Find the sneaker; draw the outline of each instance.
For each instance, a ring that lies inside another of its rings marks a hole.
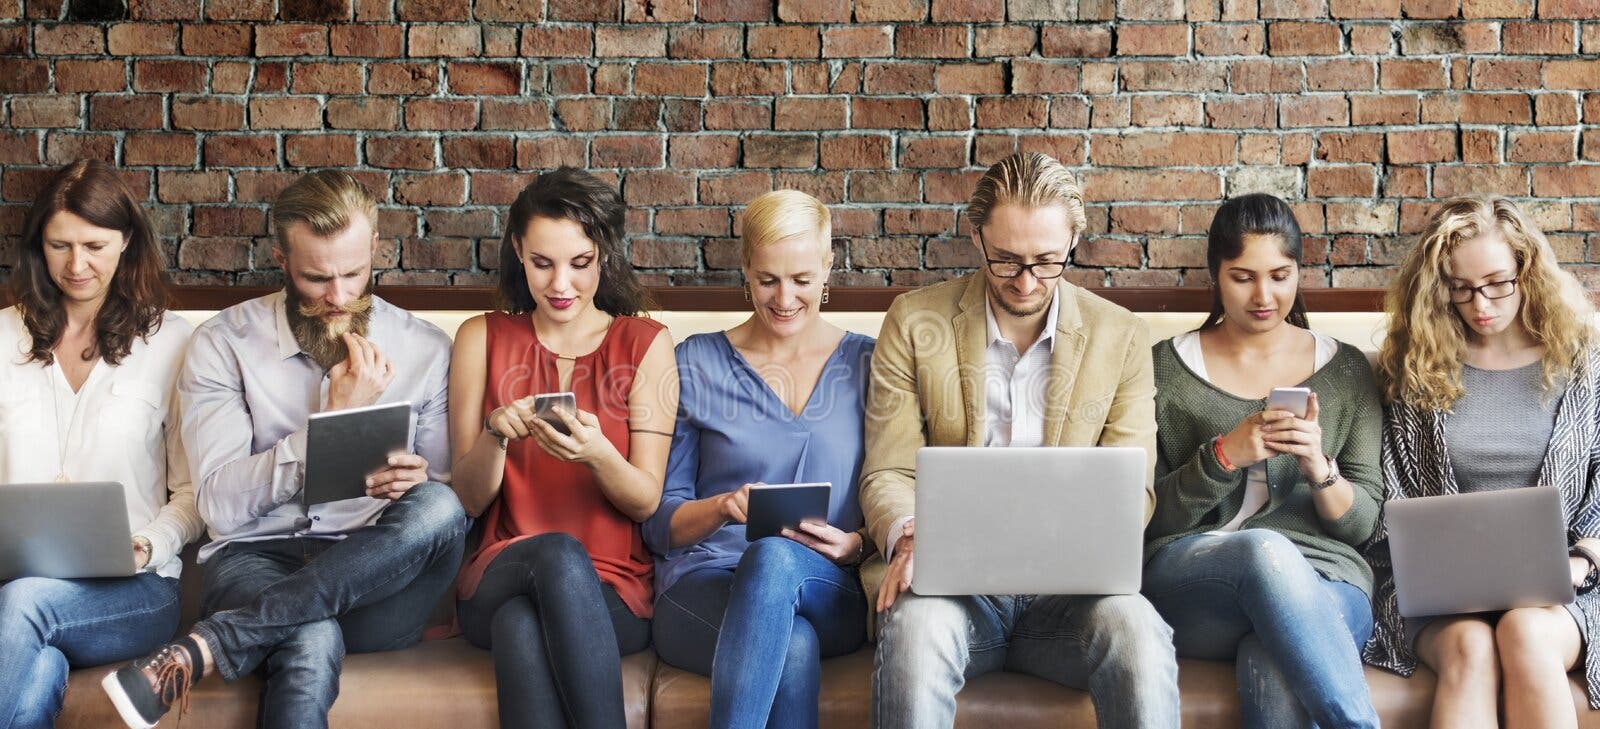
[[[174,704],[180,705],[180,716],[187,711],[189,689],[199,681],[202,673],[194,668],[199,662],[199,650],[191,638],[185,637],[176,643],[168,644],[155,653],[133,662],[106,676],[101,684],[120,716],[130,729],[153,729]]]

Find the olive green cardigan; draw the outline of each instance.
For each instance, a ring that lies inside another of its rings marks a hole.
[[[1371,595],[1374,574],[1357,549],[1375,530],[1383,497],[1380,461],[1383,413],[1370,365],[1359,350],[1342,342],[1331,360],[1300,385],[1318,394],[1324,451],[1337,461],[1340,471],[1355,490],[1353,506],[1337,520],[1324,520],[1314,509],[1310,489],[1293,456],[1281,455],[1268,460],[1269,501],[1254,515],[1245,520],[1240,527],[1273,529],[1292,540],[1316,569],[1327,578],[1349,583]],[[1211,439],[1232,430],[1244,417],[1264,409],[1267,400],[1248,400],[1226,393],[1200,378],[1181,361],[1170,340],[1156,344],[1153,351],[1158,433],[1154,515],[1146,530],[1146,562],[1162,548],[1181,537],[1213,530],[1231,521],[1242,507],[1246,470],[1227,472],[1216,459]]]

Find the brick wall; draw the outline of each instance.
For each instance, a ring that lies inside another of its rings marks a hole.
[[[921,284],[975,265],[958,213],[982,167],[1015,150],[1045,151],[1080,171],[1089,201],[1090,238],[1076,251],[1074,280],[1099,286],[1204,284],[1203,232],[1220,197],[1250,191],[1270,191],[1294,200],[1307,233],[1307,280],[1313,285],[1381,285],[1434,200],[1466,191],[1499,191],[1525,199],[1575,273],[1600,285],[1600,0],[126,0],[0,0],[0,236],[15,235],[43,170],[81,156],[115,160],[150,198],[180,282],[276,282],[266,248],[265,203],[301,169],[322,166],[353,167],[383,198],[383,283],[478,284],[490,280],[504,208],[535,171],[561,164],[585,166],[617,181],[631,207],[632,259],[653,284],[726,284],[737,280],[736,207],[770,187],[802,188],[834,205],[840,285]],[[0,237],[0,261],[9,260],[15,239]]]

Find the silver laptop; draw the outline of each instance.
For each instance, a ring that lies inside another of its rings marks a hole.
[[[1149,477],[1146,451],[1129,447],[926,447],[919,450],[917,460],[914,592],[923,595],[1049,594],[1062,595],[1132,594],[1140,590],[1146,481]]]
[[[0,485],[0,581],[31,576],[58,578],[124,577],[136,574],[123,486],[116,483],[50,483]]]
[[[1523,487],[1496,491],[1394,500],[1384,506],[1399,609],[1403,617],[1414,617],[1504,610],[1520,607],[1565,605],[1575,598],[1568,565],[1567,526],[1555,487]]]

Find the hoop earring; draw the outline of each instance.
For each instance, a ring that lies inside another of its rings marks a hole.
[[[830,299],[830,290],[828,284],[824,283],[822,289],[820,303],[824,305],[828,304]]]

